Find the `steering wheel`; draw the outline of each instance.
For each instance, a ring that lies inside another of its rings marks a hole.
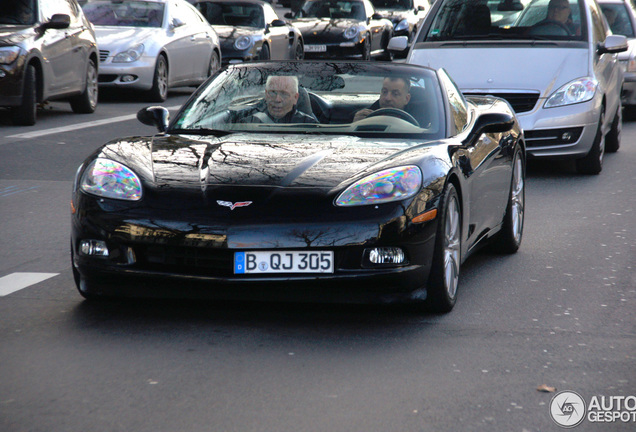
[[[419,123],[412,115],[405,111],[397,108],[381,108],[374,111],[366,117],[368,118],[376,116],[392,116],[407,121],[416,126],[420,127]]]
[[[532,35],[538,35],[545,36],[543,35],[560,36],[571,36],[572,34],[569,28],[563,23],[558,21],[551,20],[547,21],[540,22],[531,27],[529,34]]]

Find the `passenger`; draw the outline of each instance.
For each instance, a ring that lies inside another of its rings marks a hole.
[[[266,107],[263,112],[258,112],[246,118],[243,122],[246,123],[318,123],[318,120],[313,116],[297,110],[296,105],[299,99],[298,80],[296,76],[269,76],[266,81],[265,100]]]
[[[378,108],[396,108],[402,110],[407,111],[407,106],[411,98],[410,89],[410,80],[400,77],[388,77],[383,80],[383,83],[379,100],[377,101],[368,108],[361,109],[355,113],[353,120],[355,122],[365,118]]]
[[[561,26],[568,31],[570,35],[580,35],[580,27],[573,23],[571,15],[571,8],[568,0],[549,0],[547,15],[545,19],[537,23],[532,27],[546,25],[551,23],[555,23]]]

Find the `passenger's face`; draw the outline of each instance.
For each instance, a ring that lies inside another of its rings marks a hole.
[[[555,7],[553,8],[552,13],[551,19],[564,23],[568,20],[570,13],[570,8],[568,0],[564,0],[557,3]]]
[[[403,80],[400,79],[392,80],[387,77],[384,81],[380,96],[379,104],[381,108],[393,108],[404,109],[410,99],[410,95],[405,88],[405,84]]]
[[[295,104],[297,103],[299,95],[294,89],[294,84],[293,80],[287,77],[273,77],[270,81],[266,90],[266,102],[269,113],[273,118],[280,119],[290,112]]]

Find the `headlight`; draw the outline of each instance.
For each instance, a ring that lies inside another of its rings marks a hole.
[[[352,206],[376,204],[402,200],[412,197],[420,190],[422,183],[422,174],[420,168],[416,166],[405,166],[384,170],[366,177],[355,183],[342,192],[336,201],[336,205],[341,206]]]
[[[407,20],[405,19],[403,19],[395,25],[394,30],[395,32],[406,30],[409,28],[409,24]]]
[[[235,49],[240,50],[245,50],[251,47],[252,45],[252,39],[248,36],[241,36],[235,41],[234,45]]]
[[[128,63],[136,61],[141,57],[143,53],[145,48],[143,44],[137,44],[122,52],[121,52],[114,56],[113,63]]]
[[[84,192],[102,197],[116,199],[136,201],[140,200],[142,196],[141,182],[136,174],[128,168],[117,162],[106,159],[96,159],[88,166],[83,175],[80,184],[80,189]]]
[[[545,108],[564,106],[588,101],[593,98],[598,86],[598,81],[588,78],[579,78],[563,86],[549,97],[545,104]]]
[[[348,28],[344,31],[344,37],[347,39],[353,39],[357,37],[359,33],[359,29],[357,25],[356,27],[355,25]]]
[[[20,51],[20,47],[11,46],[13,47],[6,47],[0,48],[0,64],[10,64],[14,62],[18,58]]]

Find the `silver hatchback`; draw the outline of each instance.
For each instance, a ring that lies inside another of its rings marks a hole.
[[[438,0],[427,17],[414,45],[409,51],[407,62],[447,70],[465,95],[492,94],[506,99],[514,109],[525,133],[529,157],[576,159],[577,172],[597,175],[602,169],[604,151],[613,152],[619,149],[622,125],[621,92],[623,77],[617,54],[628,49],[626,37],[612,34],[596,0],[503,0],[499,1],[451,0]],[[405,38],[393,38],[390,47],[398,51],[406,46]]]

